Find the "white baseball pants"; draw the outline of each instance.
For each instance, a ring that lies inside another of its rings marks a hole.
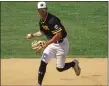
[[[59,68],[63,68],[65,64],[65,60],[68,53],[69,47],[69,43],[67,38],[64,38],[62,43],[53,43],[47,46],[43,52],[42,57],[41,59],[45,62],[47,63],[54,57],[56,57],[56,66]]]

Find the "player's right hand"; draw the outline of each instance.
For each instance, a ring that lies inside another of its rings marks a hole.
[[[30,33],[26,35],[27,40],[28,39],[31,39],[33,36],[34,35]]]

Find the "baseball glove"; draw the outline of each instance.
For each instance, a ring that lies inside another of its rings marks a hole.
[[[32,44],[32,49],[36,51],[36,52],[40,52],[41,51],[44,49],[44,46],[46,42],[44,41],[33,41]]]

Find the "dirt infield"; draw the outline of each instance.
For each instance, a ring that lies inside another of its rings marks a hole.
[[[51,85],[49,86],[56,85],[88,85],[107,85],[108,81],[107,80],[107,58],[76,58],[79,60],[82,71],[80,76],[76,76],[72,68],[69,70],[61,73],[56,70],[56,59],[52,59],[52,60],[48,65],[46,75],[43,82],[44,85]],[[4,85],[35,85],[37,81],[37,77],[38,69],[40,63],[40,59],[2,59],[1,62],[1,84]],[[68,58],[67,61],[68,62],[72,60],[71,58]]]

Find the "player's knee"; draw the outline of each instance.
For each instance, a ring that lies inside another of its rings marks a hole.
[[[41,61],[40,66],[46,67],[47,63],[42,60]]]
[[[47,53],[43,53],[42,57],[42,61],[45,61],[43,62],[48,63],[49,62],[49,58],[50,58],[48,54]]]
[[[55,68],[60,72],[64,71],[63,70],[63,68],[57,68],[59,67]]]

